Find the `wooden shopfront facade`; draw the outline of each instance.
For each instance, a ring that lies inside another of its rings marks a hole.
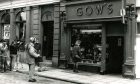
[[[122,21],[122,17],[120,11],[123,7],[125,10],[125,4],[126,6],[127,2],[121,0],[99,1],[98,0],[92,1],[81,1],[83,0],[75,2],[70,2],[66,4],[66,20],[64,23],[65,26],[60,30],[64,33],[62,33],[61,38],[63,38],[61,42],[62,43],[63,41],[63,48],[61,45],[61,53],[60,58],[62,54],[63,55],[67,56],[68,64],[72,64],[71,55],[71,49],[75,43],[76,40],[80,40],[81,42],[80,48],[81,46],[82,59],[83,61],[78,65],[83,65],[93,67],[97,67],[99,68],[99,72],[103,74],[106,73],[119,73],[125,76],[135,77],[135,63],[134,59],[135,31],[135,18],[129,19],[125,17],[125,22]],[[93,69],[95,68],[90,68]]]

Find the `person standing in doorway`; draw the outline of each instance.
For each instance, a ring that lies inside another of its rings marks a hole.
[[[40,57],[40,53],[39,55],[36,50],[34,44],[35,46],[36,38],[35,37],[31,37],[30,40],[30,42],[25,45],[26,54],[27,58],[27,63],[29,67],[29,82],[36,82],[36,79],[33,78],[35,70],[35,58]]]

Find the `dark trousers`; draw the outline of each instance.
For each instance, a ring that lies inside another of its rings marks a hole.
[[[14,54],[11,54],[10,57],[10,71],[11,71],[15,68],[16,56],[18,55]]]
[[[77,73],[78,69],[78,61],[79,63],[82,59],[77,55],[76,57],[76,54],[73,58],[74,65],[73,68],[74,73],[76,71]]]
[[[7,68],[8,70],[7,58],[7,57],[0,56],[2,57],[0,57],[1,65],[1,70],[5,72],[6,72]]]
[[[75,71],[73,72],[78,71],[78,62],[74,62],[73,71]]]

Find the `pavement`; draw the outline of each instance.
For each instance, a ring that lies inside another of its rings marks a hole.
[[[38,76],[42,77],[55,79],[59,80],[66,81],[79,84],[140,84],[140,79],[131,79],[122,77],[121,73],[120,75],[115,74],[113,75],[114,74],[109,74],[101,75],[97,73],[93,73],[81,71],[78,73],[74,73],[72,70],[68,69],[61,69],[48,66],[46,71],[38,72],[38,68],[40,67],[36,67],[36,68],[35,70],[37,71],[34,73]],[[27,74],[28,72],[28,65],[26,64],[20,64],[19,67],[18,72],[25,73]]]
[[[36,76],[35,78],[38,80],[35,82],[28,82],[28,74],[18,73],[20,72],[14,72],[8,71],[4,73],[0,73],[0,84],[74,84],[76,83],[67,82],[59,80],[52,79],[48,78],[40,77]]]

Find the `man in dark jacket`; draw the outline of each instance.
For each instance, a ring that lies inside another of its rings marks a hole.
[[[17,43],[15,39],[14,42],[13,40],[10,46],[10,71],[17,69],[15,67],[15,63],[17,56]]]

